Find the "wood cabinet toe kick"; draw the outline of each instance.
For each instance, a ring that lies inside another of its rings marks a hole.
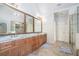
[[[41,34],[43,35],[39,35],[28,38],[23,39],[19,39],[12,41],[11,41],[0,43],[0,56],[23,56],[27,55],[31,53],[37,49],[42,45],[47,42],[47,35],[45,34]]]

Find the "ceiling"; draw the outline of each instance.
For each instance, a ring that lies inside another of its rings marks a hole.
[[[25,7],[22,8],[27,9],[28,6],[30,6],[28,9],[32,10],[39,13],[40,14],[47,14],[53,12],[53,10],[55,10],[65,8],[78,4],[76,3],[24,3],[20,4]]]
[[[21,7],[18,7],[22,9],[22,10],[35,16],[41,16],[39,15],[49,16],[51,14],[52,16],[53,11],[56,10],[57,10],[65,8],[70,7],[74,5],[77,5],[79,3],[16,3]]]

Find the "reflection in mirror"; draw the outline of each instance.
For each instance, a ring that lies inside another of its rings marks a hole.
[[[26,32],[33,32],[33,17],[26,15]]]
[[[23,15],[25,15],[21,13],[15,10],[14,10],[11,8],[3,4],[0,4],[0,34],[5,33],[20,33],[24,32],[24,28],[23,30],[24,24],[24,19],[23,21],[24,17]]]
[[[15,12],[14,15],[15,15],[14,20],[11,21],[11,32],[18,33],[23,33],[24,31],[24,18],[23,14],[19,12]]]
[[[6,33],[7,31],[7,24],[3,23],[0,23],[0,33]]]
[[[41,32],[41,20],[35,19],[34,23],[35,27],[34,25],[34,31],[37,32]]]

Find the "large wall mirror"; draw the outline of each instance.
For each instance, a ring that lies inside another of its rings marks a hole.
[[[4,4],[0,4],[0,34],[14,34],[21,33],[34,32],[41,32],[41,20],[39,20],[33,16],[30,16],[29,14],[19,11]]]
[[[25,30],[23,29],[24,25],[24,22],[23,17],[24,19],[23,15],[25,15],[17,11],[12,9],[13,8],[9,8],[9,7],[2,4],[1,6],[0,4],[0,33],[21,33]]]
[[[34,20],[34,26],[35,24],[34,28],[34,32],[41,32],[41,20],[37,19]]]
[[[33,17],[26,15],[26,32],[33,32]]]
[[[13,19],[15,20],[11,20],[10,24],[11,22],[11,32],[18,33],[23,33],[24,31],[24,14],[21,13],[17,11],[14,13],[14,18]]]

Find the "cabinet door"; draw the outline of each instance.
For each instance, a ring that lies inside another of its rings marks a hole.
[[[38,48],[38,44],[39,44],[38,40],[38,36],[35,37],[35,42],[36,50]]]
[[[37,40],[38,38],[38,47],[40,47],[40,36],[39,34]]]
[[[27,39],[26,40],[26,48],[29,53],[32,52],[33,46],[33,38],[29,38]]]
[[[39,47],[39,43],[38,38],[39,40],[38,36],[35,36],[33,40],[33,50],[35,50]]]
[[[20,46],[19,49],[19,54],[20,56],[27,55],[29,51],[27,50],[26,45],[22,45],[24,46]]]
[[[36,49],[36,37],[33,37],[33,49],[32,47],[33,51]]]
[[[44,37],[45,43],[47,40],[47,35],[45,33]]]
[[[20,56],[24,55],[25,52],[24,47],[25,46],[20,46],[19,49],[19,54]]]
[[[45,43],[46,41],[46,35],[42,35],[42,43]]]
[[[10,54],[9,53],[9,49],[5,49],[5,50],[0,51],[0,56],[9,56]]]
[[[39,40],[40,38],[39,43],[40,47],[41,46],[43,42],[43,39],[41,35],[40,34]]]
[[[18,56],[19,54],[19,49],[16,45],[15,47],[11,48],[9,51],[10,56]]]
[[[12,42],[6,42],[4,43],[0,43],[0,48],[1,50],[10,48],[11,46],[12,48]]]

